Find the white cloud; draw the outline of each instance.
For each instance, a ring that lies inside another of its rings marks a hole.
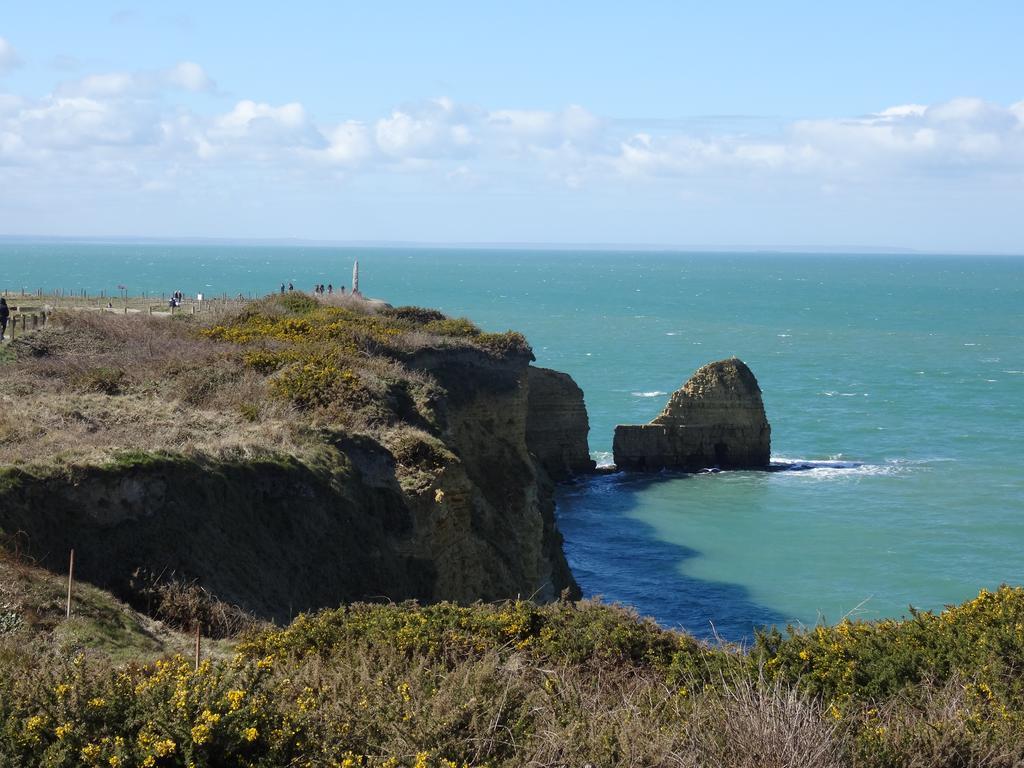
[[[61,83],[57,89],[57,94],[64,96],[81,96],[101,98],[133,98],[152,97],[164,91],[181,90],[193,92],[206,92],[215,90],[215,84],[199,64],[188,61],[183,61],[167,69],[155,71],[133,72],[114,72],[88,75],[82,78]]]
[[[285,148],[323,148],[328,145],[323,136],[312,122],[301,103],[294,102],[275,107],[266,103],[244,100],[237,103],[231,111],[216,118],[205,132],[205,138],[212,145],[220,145],[224,148],[237,148],[243,145]]]
[[[216,86],[199,64],[189,61],[182,61],[164,73],[165,80],[170,85],[179,87],[187,91],[195,92],[210,91]]]
[[[158,138],[158,126],[152,113],[124,109],[112,102],[82,97],[67,98],[58,97],[19,111],[7,124],[8,130],[21,136],[26,146],[41,150],[78,150],[109,146],[121,147],[153,143]]]
[[[357,121],[346,121],[333,128],[327,135],[328,144],[323,153],[330,162],[348,166],[356,166],[371,157],[374,151],[369,131],[366,125]]]
[[[1007,107],[977,99],[961,98],[933,105],[908,104],[891,107],[865,117],[796,121],[778,136],[722,135],[698,138],[681,134],[654,136],[641,132],[621,141],[611,166],[624,175],[696,175],[715,172],[828,174],[829,178],[845,174],[884,177],[911,172],[918,174],[957,172],[1021,172],[1024,168],[1024,110],[1019,103]]]
[[[473,128],[476,118],[476,111],[456,106],[450,99],[441,98],[418,105],[394,110],[388,117],[376,120],[374,136],[377,147],[384,155],[396,158],[428,160],[467,150],[477,141]]]
[[[594,139],[602,127],[601,120],[579,105],[571,105],[563,110],[556,112],[536,110],[503,109],[490,112],[486,117],[486,125],[495,135],[513,140],[521,144],[551,146],[568,142],[576,144],[585,144]]]
[[[4,38],[0,36],[0,76],[21,65],[21,60],[13,46]]]
[[[538,189],[628,188],[648,183],[689,189],[731,184],[733,189],[755,189],[761,180],[800,179],[820,194],[839,195],[856,184],[884,184],[909,176],[973,175],[986,180],[992,173],[1024,180],[1024,100],[1007,106],[968,97],[931,105],[900,104],[861,116],[797,121],[757,133],[758,124],[738,123],[735,130],[692,132],[693,124],[625,123],[602,119],[580,105],[544,110],[466,105],[442,98],[395,107],[386,114],[353,116],[322,123],[299,102],[277,104],[246,98],[211,114],[215,99],[182,98],[184,93],[217,93],[214,81],[197,62],[183,61],[160,71],[95,73],[60,84],[53,94],[33,99],[0,92],[0,189],[17,187],[6,174],[23,171],[33,184],[61,189],[69,175],[82,179],[116,179],[132,188],[173,192],[195,185],[220,188],[253,167],[256,185],[266,179],[287,177],[296,189],[361,176],[415,173],[454,189],[501,190],[503,194]]]

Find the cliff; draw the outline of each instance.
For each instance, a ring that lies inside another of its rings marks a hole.
[[[315,304],[283,305],[276,300],[200,328],[134,318],[70,318],[31,338],[0,374],[31,393],[14,404],[22,411],[0,424],[17,444],[29,421],[60,409],[70,429],[50,435],[63,460],[40,458],[0,468],[0,530],[19,539],[42,565],[61,571],[73,546],[78,576],[131,599],[141,579],[162,574],[197,582],[220,598],[265,617],[285,620],[300,611],[358,600],[493,600],[520,596],[548,600],[578,591],[563,554],[554,518],[553,483],[528,440],[532,353],[519,334],[490,335],[427,310],[360,311]],[[575,425],[582,403],[571,397],[564,404],[560,447],[576,466],[586,450],[586,428]],[[186,363],[151,372],[130,355],[153,354],[169,343],[186,343]],[[130,418],[144,429],[117,431],[109,421]],[[547,409],[558,410],[558,393],[548,387],[542,399]],[[75,366],[55,393],[54,370],[64,374]],[[45,375],[51,380],[40,392],[29,384]],[[157,348],[142,352],[135,335]],[[164,425],[164,408],[176,426]],[[75,325],[74,344],[64,331]],[[168,401],[166,386],[180,396]]]
[[[669,468],[696,470],[709,467],[728,469],[767,467],[770,461],[770,427],[766,417],[760,388],[752,372],[740,359],[733,358],[703,365],[679,390],[673,393],[662,413],[648,425],[621,425],[616,427],[613,444],[614,460],[618,467],[642,470]]]
[[[529,391],[526,432],[528,447],[553,480],[563,480],[577,474],[584,474],[594,470],[596,464],[590,457],[587,439],[589,424],[582,391],[569,375],[549,369],[531,367],[528,372],[528,385]]]

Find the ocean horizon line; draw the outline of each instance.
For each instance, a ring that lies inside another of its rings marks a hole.
[[[140,236],[124,235],[54,235],[0,234],[0,243],[5,244],[174,245],[220,245],[225,246],[396,249],[466,249],[508,251],[595,251],[707,253],[740,253],[810,255],[868,255],[1022,257],[1024,252],[981,250],[976,251],[954,250],[935,250],[885,245],[879,246],[844,244],[687,244],[515,241],[336,240],[332,239],[289,237]]]

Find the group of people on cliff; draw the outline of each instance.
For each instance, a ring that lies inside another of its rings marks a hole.
[[[333,284],[328,283],[325,288],[325,284],[317,284],[314,286],[313,293],[320,296],[327,295],[332,295],[335,293]],[[287,292],[291,292],[295,291],[293,283],[289,282],[287,285]],[[284,282],[280,286],[280,294],[286,294],[286,286]],[[339,295],[345,295],[345,287],[343,284],[339,289]]]

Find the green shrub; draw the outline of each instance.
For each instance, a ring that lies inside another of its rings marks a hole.
[[[448,318],[441,312],[435,309],[412,306],[401,306],[403,307],[385,308],[380,311],[380,314],[401,321],[405,321],[417,326],[421,326],[431,322],[443,321]]]
[[[538,606],[522,600],[495,605],[358,605],[301,616],[287,628],[257,631],[238,644],[232,657],[199,665],[179,657],[145,665],[113,667],[98,655],[69,655],[19,641],[16,623],[0,640],[0,766],[259,766],[334,766],[374,768],[517,768],[524,765],[640,765],[840,768],[1016,767],[1024,762],[1024,710],[1011,685],[1024,660],[1019,642],[1023,590],[1004,588],[938,614],[918,614],[903,622],[849,623],[835,627],[764,635],[751,653],[705,645],[616,608],[592,602]],[[176,611],[206,610],[187,589],[171,599]],[[894,672],[883,659],[893,653],[900,660]],[[842,670],[850,657],[856,661],[852,678]],[[850,695],[840,702],[832,694],[844,690]]]
[[[444,318],[433,320],[425,324],[422,329],[425,332],[443,336],[459,338],[472,338],[479,337],[481,333],[480,329],[467,318]]]
[[[525,338],[520,332],[508,331],[504,333],[483,333],[474,338],[474,342],[495,355],[503,357],[528,356],[532,361],[533,357],[532,349]]]
[[[285,294],[274,295],[271,300],[272,304],[283,308],[296,315],[305,315],[310,313],[317,309],[322,305],[314,298],[300,292],[290,292]]]
[[[1024,657],[1024,588],[1003,586],[993,593],[983,589],[977,598],[939,613],[912,611],[909,619],[873,622],[845,620],[834,626],[819,626],[807,631],[788,628],[785,634],[772,630],[758,633],[752,657],[772,672],[792,682],[798,682],[812,692],[838,702],[880,700],[911,690],[922,682],[943,683],[956,676],[975,681],[1003,703],[1018,708],[1024,706],[1024,677],[1020,676]]]

